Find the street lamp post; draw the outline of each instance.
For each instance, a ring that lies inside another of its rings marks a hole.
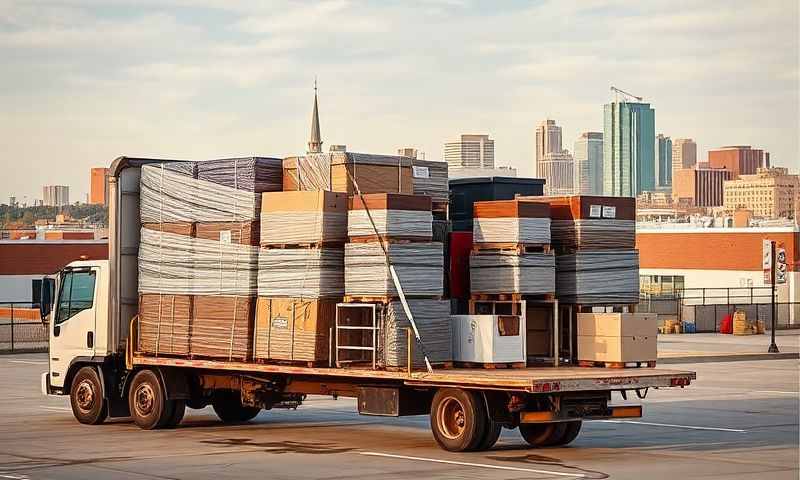
[[[775,302],[776,286],[776,243],[774,240],[770,242],[771,249],[770,253],[771,257],[771,329],[771,343],[768,349],[768,353],[779,353],[779,350],[776,344],[775,338],[775,334],[777,310],[777,306]]]

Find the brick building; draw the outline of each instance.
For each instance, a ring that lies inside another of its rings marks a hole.
[[[710,168],[723,168],[733,172],[733,178],[743,175],[755,174],[758,168],[766,167],[770,167],[770,160],[769,153],[759,149],[754,149],[750,146],[725,146],[718,149],[708,151],[708,163]]]
[[[672,194],[674,203],[697,207],[714,207],[723,205],[724,189],[724,181],[734,178],[732,172],[726,169],[706,168],[698,168],[696,169],[682,169],[674,172]]]
[[[742,175],[737,179],[724,182],[724,208],[730,212],[740,208],[751,210],[756,217],[771,218],[796,218],[796,207],[800,193],[800,177],[796,174],[790,175],[787,168],[759,168],[755,174],[749,175]]]

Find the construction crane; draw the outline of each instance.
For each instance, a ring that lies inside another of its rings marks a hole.
[[[632,94],[623,90],[619,89],[612,85],[609,89],[615,93],[615,101],[619,103],[619,99],[620,93],[623,97],[623,102],[628,102],[631,98],[637,100],[638,102],[642,102],[643,98]]]

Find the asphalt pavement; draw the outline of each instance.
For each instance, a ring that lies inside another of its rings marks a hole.
[[[66,397],[43,397],[39,392],[39,374],[47,368],[45,354],[0,355],[0,479],[222,479],[404,479],[408,478],[599,479],[798,479],[798,360],[776,360],[670,365],[670,369],[696,370],[699,379],[689,388],[653,390],[644,401],[645,416],[636,420],[586,422],[579,438],[567,448],[529,449],[516,431],[505,430],[495,449],[487,452],[455,454],[439,450],[430,433],[427,417],[385,418],[357,416],[354,400],[312,397],[296,411],[264,411],[250,424],[223,427],[211,409],[189,410],[183,424],[175,430],[143,431],[123,420],[99,426],[82,426],[73,419]],[[615,393],[615,404],[624,403]]]

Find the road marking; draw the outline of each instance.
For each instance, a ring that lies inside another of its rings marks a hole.
[[[800,392],[794,391],[777,391],[767,390],[765,391],[753,391],[753,393],[764,393],[779,394],[796,395],[794,396],[800,395]]]
[[[739,433],[746,433],[748,430],[738,429],[734,429],[715,427],[692,426],[684,425],[669,424],[635,421],[613,420],[594,420],[597,422],[627,424],[633,424],[664,427],[689,429],[694,430],[704,430],[719,431]]]
[[[28,476],[24,475],[12,475],[4,474],[0,473],[0,478],[4,479],[15,480],[28,480],[29,478]]]
[[[67,411],[71,412],[72,410],[71,408],[67,407],[46,406],[40,406],[40,408],[48,410],[63,411]]]
[[[34,365],[46,365],[49,363],[47,362],[38,361],[22,360],[8,360],[9,363],[16,363]]]
[[[439,459],[390,454],[375,452],[358,452],[358,454],[368,456],[374,456],[427,462],[447,464],[481,468],[516,471],[542,474],[578,478],[583,478],[587,476],[582,474],[543,470],[497,465],[455,461]]]

